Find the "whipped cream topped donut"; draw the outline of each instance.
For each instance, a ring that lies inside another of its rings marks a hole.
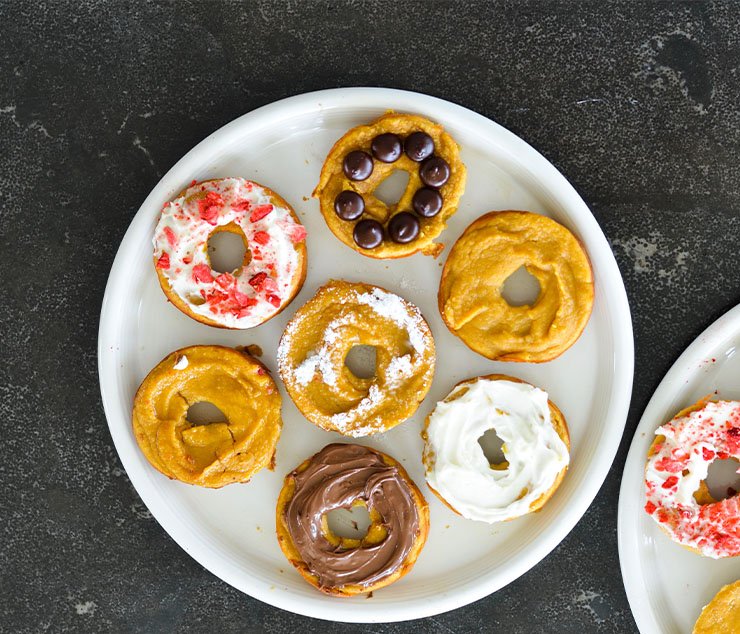
[[[738,495],[716,502],[707,489],[705,482],[710,464],[717,459],[740,458],[740,401],[701,401],[695,405],[680,412],[673,419],[656,430],[656,437],[649,451],[645,474],[646,503],[645,510],[668,534],[675,542],[714,559],[740,555],[740,507]]]
[[[428,417],[423,435],[425,440],[424,457],[427,481],[431,489],[454,511],[468,519],[493,523],[509,520],[540,508],[559,485],[569,464],[568,433],[564,418],[543,390],[513,378],[500,375],[491,375],[462,382],[440,403]],[[491,428],[503,441],[504,463],[491,466],[477,440]]]
[[[154,262],[161,286],[174,305],[191,317],[206,324],[225,328],[244,329],[259,325],[280,312],[300,290],[306,270],[305,230],[288,203],[268,188],[242,178],[225,178],[198,183],[194,182],[174,200],[164,205],[154,235]],[[212,269],[207,246],[209,236],[222,231],[234,233],[241,237],[247,249],[242,266],[231,272],[219,272]]]

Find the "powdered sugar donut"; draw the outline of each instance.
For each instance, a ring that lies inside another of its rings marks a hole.
[[[268,188],[243,178],[223,178],[199,183],[195,181],[175,199],[163,206],[153,238],[155,267],[162,289],[175,306],[190,317],[208,325],[225,328],[244,329],[259,325],[279,313],[300,290],[306,275],[305,229],[288,203]],[[247,250],[241,266],[234,271],[221,273],[212,269],[207,250],[207,242],[212,234],[225,231],[240,235]]]
[[[649,451],[645,474],[646,502],[645,509],[674,541],[705,556],[713,558],[733,557],[740,554],[740,506],[737,494],[717,502],[709,492],[705,482],[710,464],[717,459],[740,458],[740,401],[707,401],[703,400],[677,414],[673,419],[656,430],[656,437]]]
[[[428,391],[433,377],[435,360],[435,349],[431,330],[417,307],[402,298],[379,287],[367,284],[332,280],[319,289],[315,296],[299,309],[288,324],[278,347],[279,372],[294,403],[307,419],[324,429],[355,437],[383,432],[408,419],[416,410]],[[375,376],[368,378],[357,377],[345,364],[346,355],[357,345],[374,346],[376,351]]]

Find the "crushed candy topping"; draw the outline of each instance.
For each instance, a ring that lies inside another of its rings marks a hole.
[[[270,191],[242,178],[225,178],[201,183],[194,181],[181,196],[163,206],[153,241],[156,266],[169,282],[172,289],[195,313],[229,327],[248,328],[263,322],[282,308],[283,298],[289,298],[302,267],[301,256],[294,245],[305,239],[306,229],[296,221],[289,208],[275,205]],[[212,270],[207,252],[207,242],[213,229],[232,223],[238,226],[243,233],[252,255],[250,263],[233,272],[219,272]],[[175,262],[177,268],[171,267],[171,262]]]
[[[666,530],[676,542],[716,559],[740,554],[740,501],[733,490],[731,497],[713,503],[700,505],[693,496],[707,476],[710,464],[716,459],[740,458],[740,401],[709,401],[702,408],[673,419],[656,430],[656,434],[666,439],[655,445],[646,465],[645,480],[646,502],[645,511]]]

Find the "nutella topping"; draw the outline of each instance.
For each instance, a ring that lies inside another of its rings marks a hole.
[[[392,574],[401,567],[409,554],[420,531],[420,518],[413,494],[397,467],[387,465],[379,453],[369,448],[357,445],[335,443],[327,446],[311,458],[309,466],[302,472],[294,471],[291,475],[295,482],[295,490],[284,511],[284,518],[296,548],[311,572],[317,576],[321,587],[337,587],[348,585],[369,586]],[[322,533],[322,516],[336,508],[350,508],[357,499],[363,500],[369,509],[378,512],[387,535],[379,544],[363,544],[357,548],[345,550],[331,544]]]

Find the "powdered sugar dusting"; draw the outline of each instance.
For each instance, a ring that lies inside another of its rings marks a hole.
[[[395,357],[389,364],[386,373],[386,378],[389,385],[394,386],[398,384],[402,379],[410,376],[413,372],[413,368],[411,356],[407,354],[400,357]]]
[[[357,294],[356,301],[361,304],[367,305],[380,315],[389,319],[408,332],[410,343],[416,352],[423,353],[426,349],[425,337],[421,327],[423,318],[418,308],[405,302],[400,296],[375,288],[369,293]]]
[[[381,399],[381,392],[376,384],[372,384],[366,397],[361,400],[355,407],[349,410],[335,414],[331,418],[331,422],[341,433],[345,433],[351,436],[365,436],[373,430],[373,426],[369,425],[365,427],[350,429],[347,428],[358,419],[362,415],[367,413],[380,403]]]
[[[277,357],[281,375],[289,388],[304,388],[314,381],[320,381],[325,399],[334,393],[341,403],[347,401],[346,391],[356,389],[346,384],[343,354],[354,344],[360,344],[365,321],[387,328],[394,324],[405,332],[410,351],[378,366],[376,377],[369,387],[367,394],[345,411],[325,415],[326,425],[348,436],[362,436],[374,433],[383,422],[381,412],[387,402],[411,380],[420,373],[423,383],[430,381],[433,370],[433,357],[429,359],[433,346],[431,334],[418,308],[396,295],[382,289],[358,285],[354,288],[343,288],[340,294],[333,293],[342,282],[331,282],[316,295],[330,294],[330,303],[321,310],[327,317],[322,318],[309,301],[304,308],[299,310],[288,325],[279,344]],[[314,343],[303,359],[293,357],[295,337],[302,333],[307,320],[323,322],[332,319],[324,327],[320,340]],[[359,318],[355,308],[359,305],[369,307],[378,319],[366,314]]]

